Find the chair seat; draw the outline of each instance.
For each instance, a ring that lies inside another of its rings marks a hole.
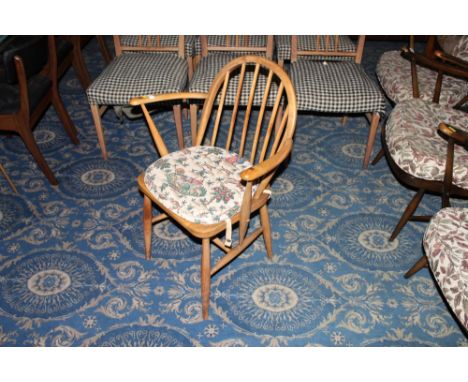
[[[188,221],[203,224],[215,224],[230,218],[239,212],[245,187],[240,181],[240,172],[252,166],[249,162],[235,154],[220,148],[207,146],[197,146],[171,153],[158,160],[149,166],[145,172],[144,181],[146,186],[155,197],[167,208]]]
[[[387,51],[380,57],[376,68],[376,72],[381,85],[385,92],[391,100],[397,103],[413,98],[413,94],[411,70],[411,63],[400,55],[400,51]],[[458,79],[447,75],[443,79],[439,103],[444,105],[453,106],[468,94],[468,82],[462,79]],[[424,67],[418,66],[417,70],[420,98],[427,101],[432,101],[437,77],[437,72]]]
[[[441,137],[437,131],[438,126],[442,121],[468,132],[468,114],[448,107],[418,99],[412,99],[397,104],[390,115],[386,127],[386,143],[393,161],[405,172],[417,178],[432,181],[443,181],[445,172],[447,149],[447,140]],[[453,172],[453,183],[464,189],[468,189],[468,151],[459,145],[455,145]]]
[[[468,329],[468,208],[445,208],[435,214],[426,230],[423,243],[429,265],[440,288],[449,305],[464,327]]]
[[[161,93],[179,92],[185,89],[186,83],[188,66],[186,60],[172,54],[158,53],[126,53],[115,58],[90,86],[87,90],[88,99],[90,104],[95,105],[127,105],[129,100],[133,97]]]
[[[209,90],[213,81],[220,70],[236,56],[230,53],[208,55],[202,58],[194,73],[193,77],[189,85],[189,91],[207,93]],[[254,105],[257,106],[261,105],[262,99],[265,92],[267,77],[260,72],[254,97]],[[244,85],[242,89],[240,104],[245,106],[248,102],[248,99],[253,76],[253,72],[247,71]],[[227,91],[225,102],[228,105],[233,105],[236,97],[238,84],[238,79],[234,78],[229,84]],[[276,83],[272,83],[271,88],[272,95],[276,95],[277,89]],[[270,96],[268,100],[268,106],[272,106],[274,102],[274,97]],[[235,76],[240,77],[237,73]]]
[[[292,63],[290,72],[292,81],[296,90],[298,109],[321,112],[340,113],[359,113],[372,112],[385,113],[385,99],[377,84],[371,80],[360,65],[352,62],[323,62],[307,60],[303,60]]]
[[[20,104],[19,86],[15,84],[0,83],[0,114],[11,114],[15,113],[19,110]],[[30,78],[28,82],[29,107],[30,111],[35,110],[39,103],[50,89],[51,85],[51,82],[49,78],[42,75],[37,75]]]
[[[320,46],[317,46],[317,35],[299,35],[297,38],[298,50],[315,51],[322,47],[326,46],[325,37],[327,36],[320,36]],[[275,37],[277,57],[280,60],[291,60],[291,36],[287,35],[280,35]],[[354,57],[332,56],[303,55],[298,57],[298,60],[317,60],[340,61],[354,61]],[[339,36],[338,46],[336,50],[340,52],[356,52],[356,46],[348,36]],[[333,37],[330,37],[328,43],[328,47],[329,51],[335,51],[335,41]]]

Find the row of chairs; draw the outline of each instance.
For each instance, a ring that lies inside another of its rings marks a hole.
[[[431,38],[424,53],[416,53],[412,46],[401,51],[386,52],[380,57],[377,67],[378,78],[388,97],[396,104],[382,132],[383,151],[377,156],[375,162],[384,154],[394,175],[404,184],[417,190],[390,237],[390,241],[394,240],[409,220],[430,221],[423,239],[425,253],[404,276],[410,277],[424,267],[430,267],[443,295],[460,323],[468,331],[468,278],[466,268],[468,261],[468,208],[450,208],[450,197],[468,197],[468,115],[466,107],[468,99],[468,36],[440,36]],[[415,212],[426,192],[440,194],[442,201],[441,209],[433,216],[414,216]]]
[[[322,113],[351,114],[366,114],[371,123],[363,164],[364,169],[368,165],[381,115],[385,112],[385,99],[377,84],[369,78],[360,65],[364,48],[365,36],[359,36],[356,42],[345,36],[268,36],[264,35],[248,36],[214,36],[114,36],[116,57],[88,89],[87,93],[103,157],[108,156],[104,138],[101,116],[111,106],[128,107],[129,98],[145,95],[188,91],[194,93],[207,93],[215,77],[222,67],[234,57],[247,54],[262,56],[271,60],[276,59],[282,68],[285,63],[297,95],[298,110]],[[174,103],[173,110],[179,146],[184,147],[182,123],[181,103]],[[193,101],[190,106],[192,144],[195,142],[199,104]],[[231,103],[235,96],[234,90],[227,95],[226,101]],[[265,82],[265,78],[260,74],[261,81]]]

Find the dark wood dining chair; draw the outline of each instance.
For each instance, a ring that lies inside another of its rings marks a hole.
[[[51,184],[57,185],[58,181],[49,167],[37,144],[32,131],[34,127],[49,106],[53,105],[67,133],[74,144],[79,144],[76,130],[66,110],[59,93],[57,83],[57,59],[55,47],[55,40],[53,36],[16,36],[4,50],[2,56],[3,68],[2,79],[0,83],[0,130],[18,133],[26,146]]]

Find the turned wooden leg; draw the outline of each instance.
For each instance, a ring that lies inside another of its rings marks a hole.
[[[267,205],[264,205],[264,206],[260,208],[260,220],[263,232],[263,236],[267,253],[268,258],[272,259],[272,246],[271,227],[269,218]]]
[[[79,142],[76,129],[68,113],[58,92],[58,89],[53,89],[52,94],[52,103],[58,115],[60,120],[71,140],[74,144],[78,144]]]
[[[407,279],[411,277],[412,275],[416,273],[423,268],[427,268],[428,266],[428,264],[427,257],[423,255],[405,274],[404,277]]]
[[[38,146],[35,140],[31,130],[28,128],[17,130],[23,140],[24,144],[31,153],[33,157],[36,161],[38,165],[52,185],[57,185],[58,182],[54,175],[52,171],[49,167]]]
[[[405,225],[411,217],[417,208],[425,192],[425,190],[423,189],[419,189],[406,208],[397,225],[392,233],[392,234],[389,240],[392,241],[395,239],[401,230]]]
[[[196,142],[198,118],[198,106],[195,104],[190,104],[190,123],[192,139],[192,145],[195,145]]]
[[[146,195],[144,195],[143,218],[144,237],[145,257],[147,260],[151,259],[151,250],[152,228],[152,202],[150,198]]]
[[[102,124],[98,105],[92,105],[94,104],[90,105],[92,115],[94,123],[95,123],[96,131],[103,158],[105,160],[107,160],[108,156],[106,148],[102,126]]]
[[[17,193],[19,193],[18,192],[15,186],[5,169],[1,163],[0,164],[0,171],[3,175],[9,184],[9,185],[14,192]]]
[[[183,124],[182,126],[182,110],[181,105],[174,105],[173,107],[173,111],[176,128],[178,144],[180,149],[183,149],[184,147]]]
[[[380,117],[379,113],[373,113],[372,115],[370,128],[369,131],[366,149],[363,162],[363,169],[366,169],[368,166],[372,152],[379,123]]]
[[[208,318],[209,305],[210,295],[210,283],[211,279],[210,272],[211,265],[210,252],[210,238],[202,239],[202,247],[201,270],[201,286],[202,308],[202,316],[204,320]]]

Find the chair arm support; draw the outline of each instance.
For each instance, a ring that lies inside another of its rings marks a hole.
[[[424,55],[417,53],[413,52],[407,48],[402,48],[401,52],[401,56],[411,61],[414,60],[418,64],[425,67],[451,75],[457,77],[468,79],[468,70],[457,65],[457,66],[450,65],[446,63],[434,60],[429,58]]]
[[[131,106],[135,106],[152,103],[161,102],[180,100],[187,100],[191,99],[196,100],[205,100],[209,94],[204,93],[180,92],[176,93],[156,94],[136,97],[130,99],[129,103]]]
[[[268,159],[241,172],[240,176],[242,180],[247,181],[253,181],[269,173],[278,167],[287,157],[291,153],[293,143],[292,139],[288,139],[283,146],[279,149],[277,153]]]
[[[466,146],[468,145],[468,132],[463,131],[458,128],[455,127],[444,123],[440,123],[438,127],[438,131],[439,131],[444,135],[449,137],[453,139],[455,143],[457,143],[461,145]]]
[[[468,62],[439,50],[434,51],[434,55],[444,62],[447,62],[454,65],[459,66],[463,69],[468,70]]]

